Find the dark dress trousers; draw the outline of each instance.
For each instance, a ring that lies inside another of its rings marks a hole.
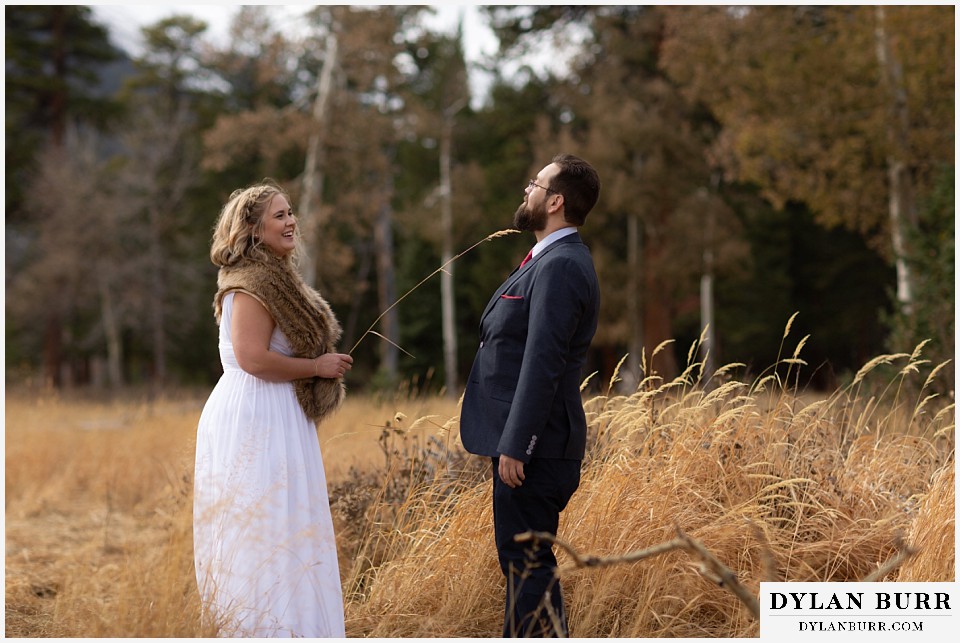
[[[596,331],[599,307],[599,285],[590,253],[576,232],[551,243],[526,265],[514,271],[492,296],[480,320],[480,343],[467,384],[461,408],[460,432],[462,443],[468,452],[492,458],[495,538],[501,569],[508,580],[504,622],[504,636],[568,635],[560,588],[552,575],[557,562],[549,544],[514,543],[513,536],[528,530],[557,533],[560,513],[578,486],[586,439],[586,422],[580,389],[587,350]],[[504,484],[496,473],[501,453],[523,461],[525,480],[515,490]]]

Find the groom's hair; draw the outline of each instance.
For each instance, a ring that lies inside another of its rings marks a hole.
[[[549,187],[563,196],[564,200],[564,217],[566,222],[579,226],[583,225],[586,217],[598,200],[600,189],[600,182],[597,172],[588,162],[571,154],[561,153],[553,157],[552,162],[559,166],[560,170],[558,174],[554,176]]]

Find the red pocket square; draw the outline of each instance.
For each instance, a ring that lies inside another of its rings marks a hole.
[[[500,298],[511,300],[522,300],[524,296],[516,296],[504,294],[500,296],[502,297]]]

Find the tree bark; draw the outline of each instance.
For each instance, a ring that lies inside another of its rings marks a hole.
[[[98,276],[98,287],[100,295],[101,315],[106,343],[107,357],[107,375],[110,388],[117,389],[123,385],[122,368],[122,343],[113,298],[107,278],[109,266],[101,266]]]
[[[320,254],[320,231],[322,227],[321,203],[323,182],[323,159],[325,152],[324,145],[327,126],[327,114],[332,88],[333,70],[337,64],[338,52],[338,36],[333,28],[326,38],[324,62],[317,83],[317,94],[314,102],[312,115],[316,126],[308,139],[304,172],[302,177],[300,205],[298,209],[305,249],[300,263],[305,282],[312,287],[317,285],[317,258]]]
[[[715,363],[714,336],[715,332],[713,290],[712,250],[704,249],[704,272],[701,277],[700,290],[701,330],[703,340],[699,347],[703,366],[703,375],[704,389],[709,390],[713,387],[711,377],[715,370]]]
[[[627,214],[627,317],[629,321],[628,355],[625,363],[626,367],[621,373],[622,383],[620,388],[627,396],[636,391],[643,377],[641,370],[643,366],[642,360],[644,347],[644,301],[642,289],[643,276],[643,222],[639,213],[634,209]],[[637,177],[641,176],[643,165],[643,158],[639,154],[633,158],[633,175]]]
[[[455,114],[466,105],[466,100],[461,100],[444,111],[442,128],[440,158],[441,199],[442,255],[441,265],[447,266],[440,274],[441,286],[442,331],[444,354],[445,382],[446,398],[457,399],[459,395],[457,353],[458,349],[456,333],[454,282],[454,264],[450,263],[453,257],[453,227],[451,174],[452,158],[451,148]]]
[[[889,209],[891,236],[897,276],[897,299],[906,314],[912,313],[913,293],[913,275],[906,259],[908,253],[905,230],[916,221],[916,209],[908,160],[908,145],[909,117],[902,68],[891,48],[886,28],[886,15],[884,6],[877,6],[875,35],[877,55],[881,74],[888,91],[890,102],[888,111],[889,119],[887,130],[890,151],[887,158],[889,189]]]
[[[705,187],[703,191],[704,197],[706,224],[704,229],[703,264],[700,288],[701,330],[703,341],[700,346],[700,352],[703,363],[703,380],[705,390],[709,390],[715,386],[711,378],[716,369],[717,355],[715,317],[714,286],[714,275],[715,261],[714,250],[716,221],[717,215],[714,201],[708,197]],[[711,179],[713,192],[716,192],[719,181],[719,173],[715,171]]]
[[[642,257],[643,253],[642,224],[639,214],[634,211],[628,214],[627,221],[627,293],[626,312],[630,328],[626,369],[621,371],[622,389],[625,394],[631,394],[637,390],[641,380],[644,324],[643,319],[643,307],[641,287],[642,279]]]
[[[381,341],[381,362],[380,369],[390,386],[396,385],[398,370],[398,350],[396,346],[399,340],[399,328],[397,310],[393,305],[396,301],[392,223],[392,212],[390,204],[390,197],[392,190],[392,181],[388,176],[386,183],[391,187],[384,192],[382,205],[379,210],[374,232],[375,254],[377,261],[378,302],[381,310],[387,311],[381,320],[382,335],[390,341]]]

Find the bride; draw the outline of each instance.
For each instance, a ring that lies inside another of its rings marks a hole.
[[[345,637],[344,618],[336,545],[315,422],[336,409],[344,399],[343,375],[352,368],[352,357],[333,351],[342,329],[326,302],[299,277],[294,263],[299,245],[296,221],[284,191],[270,181],[235,191],[220,213],[213,237],[210,260],[220,268],[214,306],[219,328],[219,347],[224,373],[205,404],[198,426],[195,469],[194,542],[197,580],[206,615],[214,619],[222,636],[279,637]]]

